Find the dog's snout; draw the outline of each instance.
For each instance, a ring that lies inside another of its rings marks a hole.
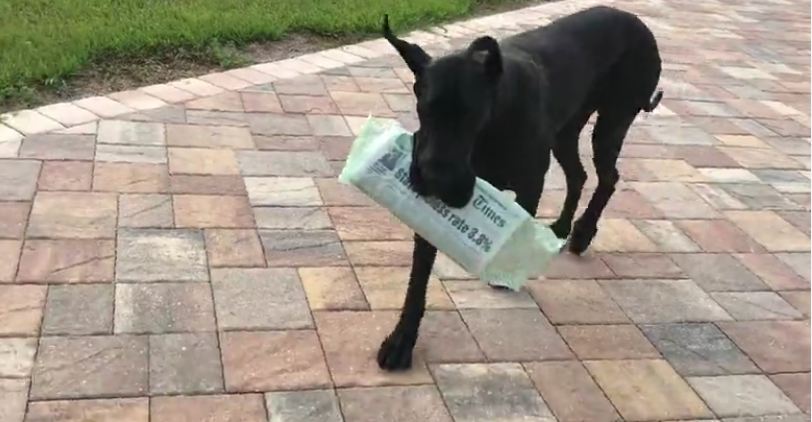
[[[414,163],[411,164],[409,175],[409,181],[412,189],[419,195],[424,196],[428,194],[428,192],[423,178],[419,167]]]
[[[451,148],[454,144],[431,142],[440,139],[451,139],[447,137],[429,137],[420,131],[420,136],[415,136],[415,148],[410,175],[410,180],[413,188],[419,195],[436,197],[452,207],[462,207],[468,202],[473,194],[473,186],[475,182],[475,175],[467,159],[468,154],[458,149]]]
[[[461,172],[455,169],[453,166],[445,164],[439,164],[431,163],[433,164],[419,166],[421,171],[421,175],[426,182],[432,184],[444,184],[454,179],[456,174],[460,174]]]

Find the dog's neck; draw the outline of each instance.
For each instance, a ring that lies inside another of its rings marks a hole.
[[[520,51],[506,50],[503,59],[503,74],[493,95],[490,117],[487,126],[494,128],[512,128],[517,129],[525,123],[532,123],[534,127],[539,119],[543,119],[549,107],[547,95],[548,89],[547,76],[543,64],[533,60],[530,56]]]

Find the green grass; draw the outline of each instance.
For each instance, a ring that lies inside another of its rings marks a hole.
[[[364,34],[378,31],[382,15],[388,13],[396,29],[405,29],[466,14],[476,6],[510,2],[515,0],[0,0],[0,99],[30,95],[33,88],[58,88],[69,78],[84,67],[107,58],[134,57],[141,58],[174,49],[208,52],[223,68],[244,65],[245,58],[240,55],[237,47],[250,41],[279,39],[289,32],[306,31],[324,35]]]

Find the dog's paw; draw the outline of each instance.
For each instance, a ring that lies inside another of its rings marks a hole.
[[[578,224],[577,221],[568,242],[568,248],[570,252],[577,255],[581,255],[588,248],[597,232],[597,228],[594,226],[587,226],[583,224]]]
[[[559,219],[557,220],[548,227],[553,231],[557,238],[562,239],[566,239],[570,233],[571,229],[571,224],[563,221]]]
[[[412,354],[416,339],[412,336],[404,334],[396,329],[382,342],[377,355],[377,361],[380,368],[384,370],[394,371],[399,370],[406,370],[411,367],[412,359]]]

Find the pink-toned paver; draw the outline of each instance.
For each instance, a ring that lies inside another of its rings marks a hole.
[[[492,290],[440,255],[428,290],[428,308],[415,351],[412,371],[384,374],[374,361],[377,347],[395,323],[405,292],[411,253],[410,230],[360,193],[336,181],[352,140],[368,114],[398,120],[413,130],[416,124],[411,72],[385,41],[378,39],[288,59],[0,116],[0,421],[369,421],[614,421],[618,420],[809,421],[810,373],[809,2],[662,1],[612,0],[606,3],[640,14],[656,34],[663,58],[665,99],[655,114],[640,117],[627,138],[619,165],[622,181],[610,203],[591,251],[581,258],[563,254],[552,263],[545,280],[532,280],[521,293]],[[508,35],[598,3],[594,0],[562,0],[403,35],[435,52],[464,46],[480,34]],[[544,221],[557,217],[564,197],[565,180],[559,166],[552,166],[538,215]],[[589,164],[587,190],[595,189],[594,172]],[[589,146],[584,146],[584,163],[591,163]]]

